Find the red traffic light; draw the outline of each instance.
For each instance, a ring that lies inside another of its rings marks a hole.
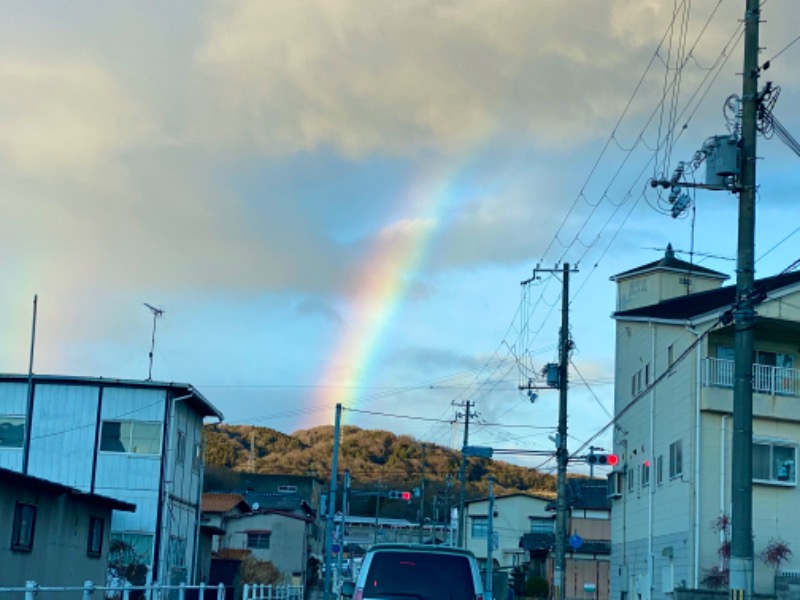
[[[617,455],[613,454],[609,454],[607,457],[607,464],[611,466],[617,465],[619,460]]]
[[[412,496],[411,492],[409,491],[403,491],[401,494],[401,499],[403,500],[410,501]]]

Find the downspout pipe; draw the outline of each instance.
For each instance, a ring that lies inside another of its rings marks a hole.
[[[694,453],[694,481],[692,487],[694,498],[694,532],[692,580],[694,589],[698,589],[700,584],[700,571],[699,567],[700,555],[700,504],[701,500],[699,484],[700,480],[701,450],[701,411],[702,359],[702,352],[699,344],[695,349],[696,362],[695,385],[695,412]],[[695,328],[693,323],[689,322],[686,327],[688,332],[699,338],[701,334]],[[720,485],[725,485],[723,480]]]
[[[648,598],[652,598],[655,585],[654,577],[655,561],[653,546],[654,524],[654,500],[655,482],[652,476],[651,466],[655,464],[654,450],[655,444],[655,391],[657,386],[653,386],[650,392],[649,427],[649,446],[647,454],[649,458],[648,475],[649,473],[648,491]],[[650,370],[655,376],[656,340],[657,331],[654,324],[650,320],[651,336],[651,365]],[[650,384],[649,380],[646,384]]]

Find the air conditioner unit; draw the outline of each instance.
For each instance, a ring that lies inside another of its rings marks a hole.
[[[621,498],[623,493],[623,475],[622,471],[613,471],[607,475],[608,489],[608,497],[613,498]]]

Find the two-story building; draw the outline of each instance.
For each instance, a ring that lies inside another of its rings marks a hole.
[[[0,467],[65,485],[92,494],[102,495],[136,505],[136,512],[114,510],[110,525],[111,537],[127,543],[137,558],[148,570],[148,580],[166,583],[192,582],[195,572],[197,540],[199,536],[203,459],[202,423],[205,416],[221,420],[223,415],[196,389],[188,384],[44,375],[0,375]]]
[[[669,247],[664,258],[612,277],[617,284],[615,389],[615,449],[621,458],[619,469],[610,476],[609,488],[613,497],[611,592],[612,598],[666,598],[675,588],[709,588],[708,575],[715,566],[722,573],[727,566],[720,550],[727,538],[726,527],[719,527],[731,513],[732,423],[734,371],[734,329],[731,310],[736,301],[735,286],[721,286],[727,275],[679,260]],[[753,527],[756,554],[772,540],[783,540],[795,549],[800,541],[800,525],[793,513],[800,500],[797,485],[797,449],[800,438],[800,371],[794,368],[800,354],[800,272],[791,272],[755,281],[760,302],[756,305],[753,381]],[[755,592],[772,593],[774,569],[756,560],[754,586]]]

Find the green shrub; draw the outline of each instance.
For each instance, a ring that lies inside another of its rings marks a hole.
[[[549,584],[547,580],[540,576],[533,576],[528,578],[525,584],[525,596],[535,598],[549,598]]]

